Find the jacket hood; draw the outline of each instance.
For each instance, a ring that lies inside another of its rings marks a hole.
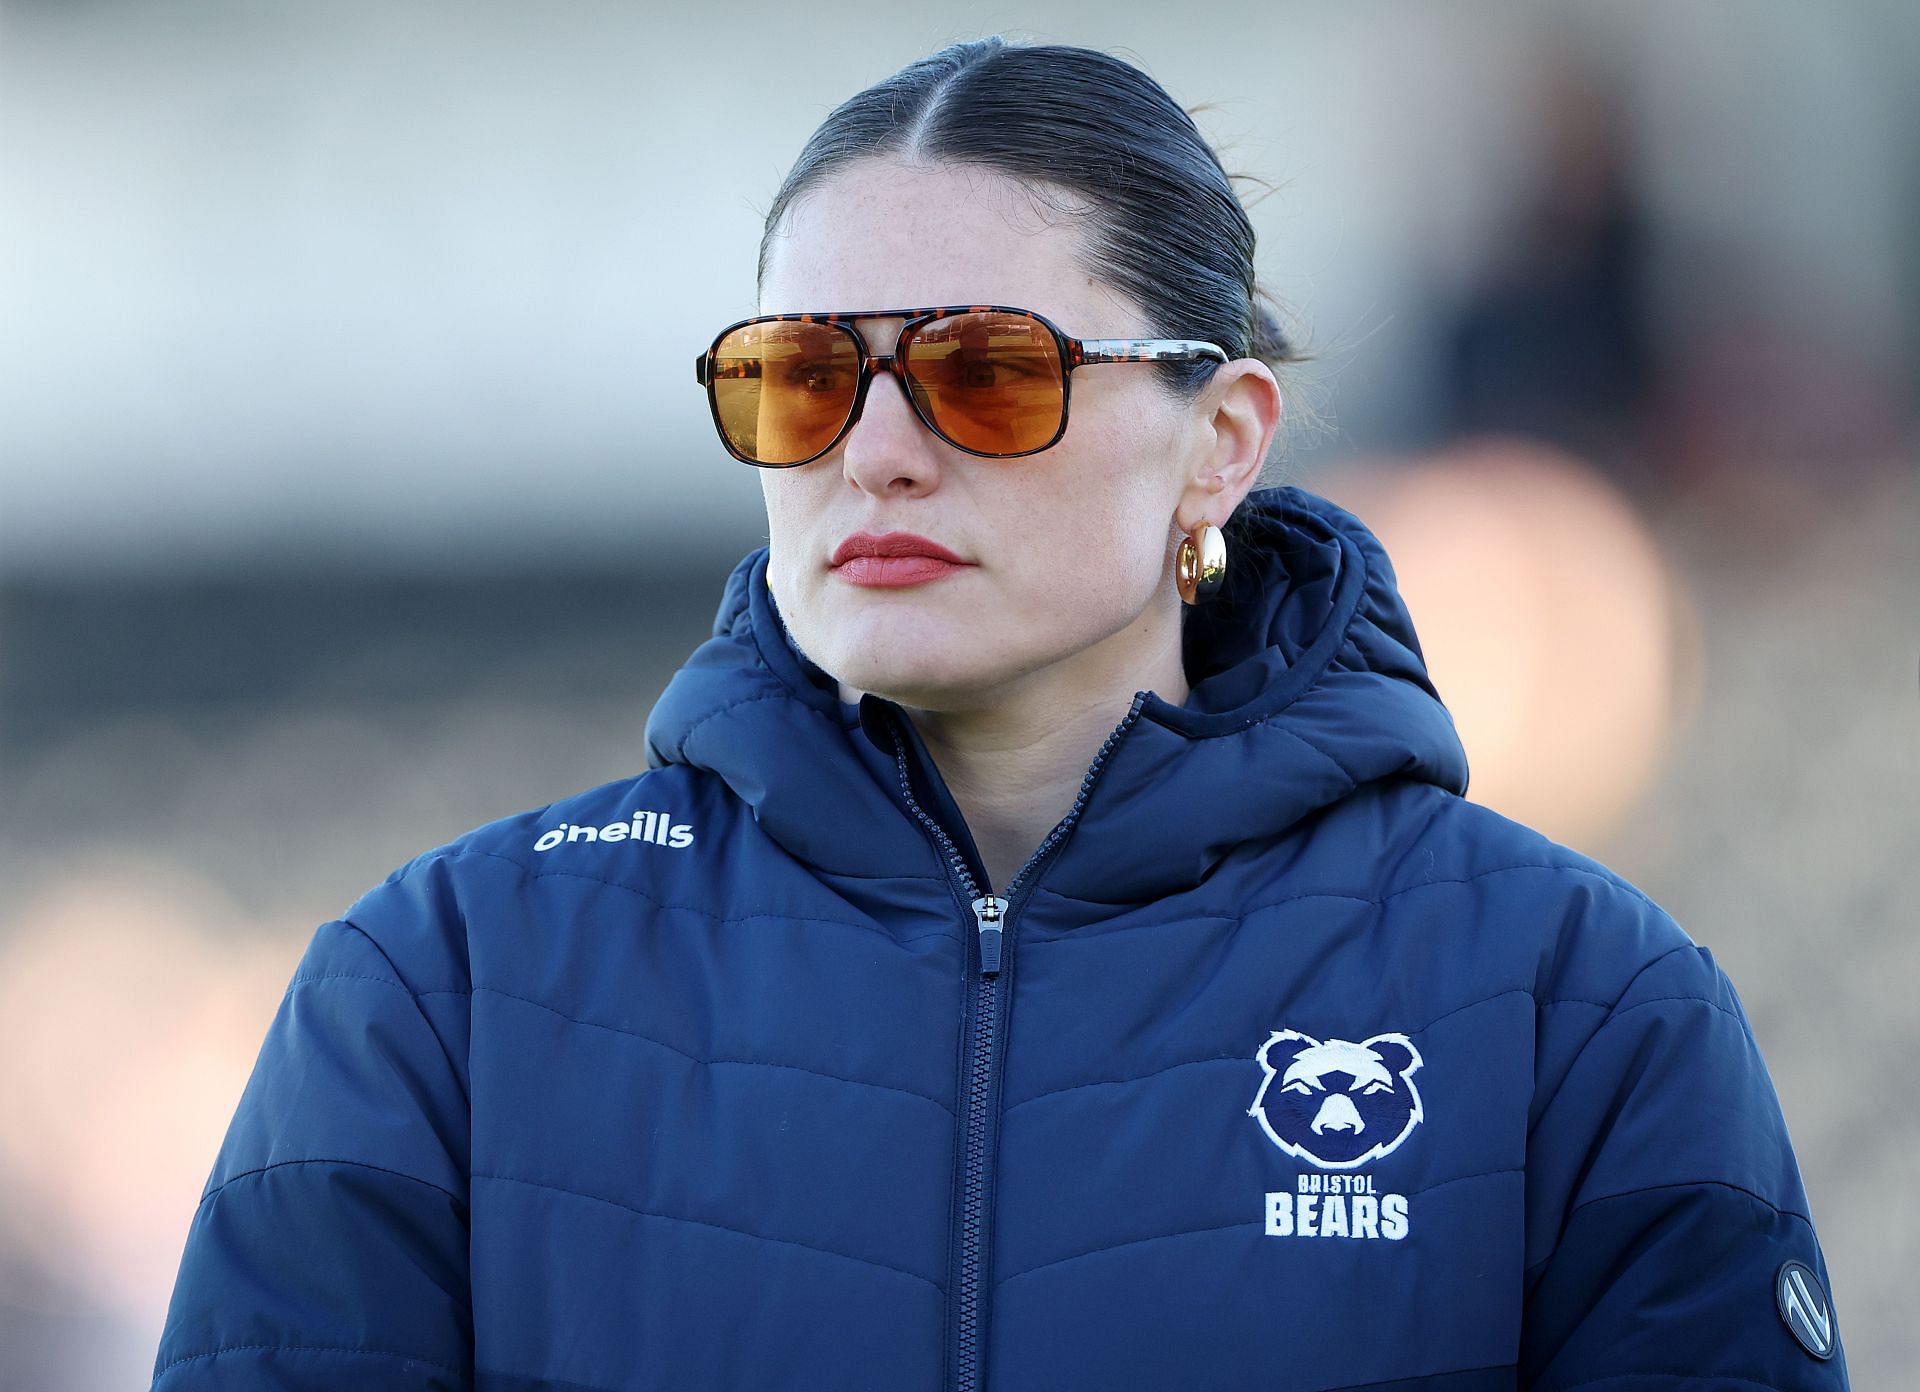
[[[1242,842],[1270,840],[1371,782],[1410,778],[1463,795],[1469,778],[1464,749],[1425,668],[1417,637],[1382,544],[1355,516],[1320,496],[1287,485],[1251,492],[1237,511],[1226,586],[1188,612],[1182,644],[1191,693],[1181,706],[1143,692],[1099,760],[1073,829],[1044,874],[1050,893],[1104,905],[1137,903],[1192,887]],[[792,645],[766,584],[767,547],[743,557],[727,580],[712,632],[668,685],[647,723],[648,765],[688,764],[721,777],[781,847],[821,872],[866,878],[944,876],[941,860],[904,798],[894,743],[896,732],[920,771],[919,800],[963,847],[968,843],[960,818],[900,706],[869,694],[857,706],[840,700],[836,682]]]

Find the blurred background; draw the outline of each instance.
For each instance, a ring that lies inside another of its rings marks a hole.
[[[640,769],[650,703],[706,629],[730,564],[765,539],[756,476],[720,451],[688,364],[721,324],[751,312],[758,222],[803,138],[837,100],[941,44],[993,30],[1120,51],[1192,106],[1253,202],[1265,278],[1317,360],[1285,383],[1303,421],[1274,473],[1353,507],[1385,539],[1473,765],[1472,795],[1620,869],[1714,951],[1740,988],[1784,1100],[1825,1244],[1857,1386],[1901,1386],[1920,1357],[1909,1279],[1920,1268],[1918,922],[1906,876],[1920,858],[1920,142],[1920,8],[1904,0],[1575,4],[974,4],[961,28],[934,7],[460,3],[0,0],[0,1389],[145,1388],[188,1221],[277,1000],[313,929],[399,863],[477,824]]]

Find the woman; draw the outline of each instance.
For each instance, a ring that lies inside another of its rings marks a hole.
[[[767,217],[757,319],[722,332],[697,364],[726,450],[761,470],[771,541],[735,568],[713,628],[650,718],[648,772],[479,829],[410,863],[317,934],[272,1029],[194,1222],[157,1365],[156,1388],[1445,1388],[1829,1388],[1845,1385],[1823,1264],[1776,1099],[1731,986],[1663,911],[1609,870],[1465,800],[1466,762],[1378,543],[1351,514],[1296,488],[1254,490],[1283,406],[1268,359],[1287,353],[1254,301],[1252,228],[1189,118],[1142,72],[1098,52],[987,41],[951,47],[850,100],[813,135]]]

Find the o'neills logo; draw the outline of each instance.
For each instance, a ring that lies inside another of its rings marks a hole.
[[[685,848],[693,842],[694,834],[689,824],[674,824],[668,814],[654,811],[635,811],[629,821],[618,821],[600,826],[567,824],[545,831],[534,843],[533,849],[538,852],[549,851],[563,844],[578,841],[596,842],[642,841],[674,848]]]

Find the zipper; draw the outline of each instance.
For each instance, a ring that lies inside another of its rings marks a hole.
[[[979,950],[979,973],[969,973],[969,993],[974,997],[965,1113],[961,1199],[957,1233],[960,1271],[953,1296],[956,1306],[956,1392],[980,1392],[984,1375],[984,1346],[980,1302],[988,1229],[987,1160],[997,1058],[996,1033],[1003,970],[1003,945],[1014,901],[1021,889],[1072,830],[1110,753],[1138,717],[1149,693],[1140,691],[1122,721],[1110,732],[1091,764],[1071,808],[1007,884],[1004,897],[982,889],[971,868],[944,827],[922,808],[913,794],[905,746],[897,727],[892,731],[901,790],[908,807],[934,838],[971,906]],[[1004,966],[1012,966],[1009,945]]]

